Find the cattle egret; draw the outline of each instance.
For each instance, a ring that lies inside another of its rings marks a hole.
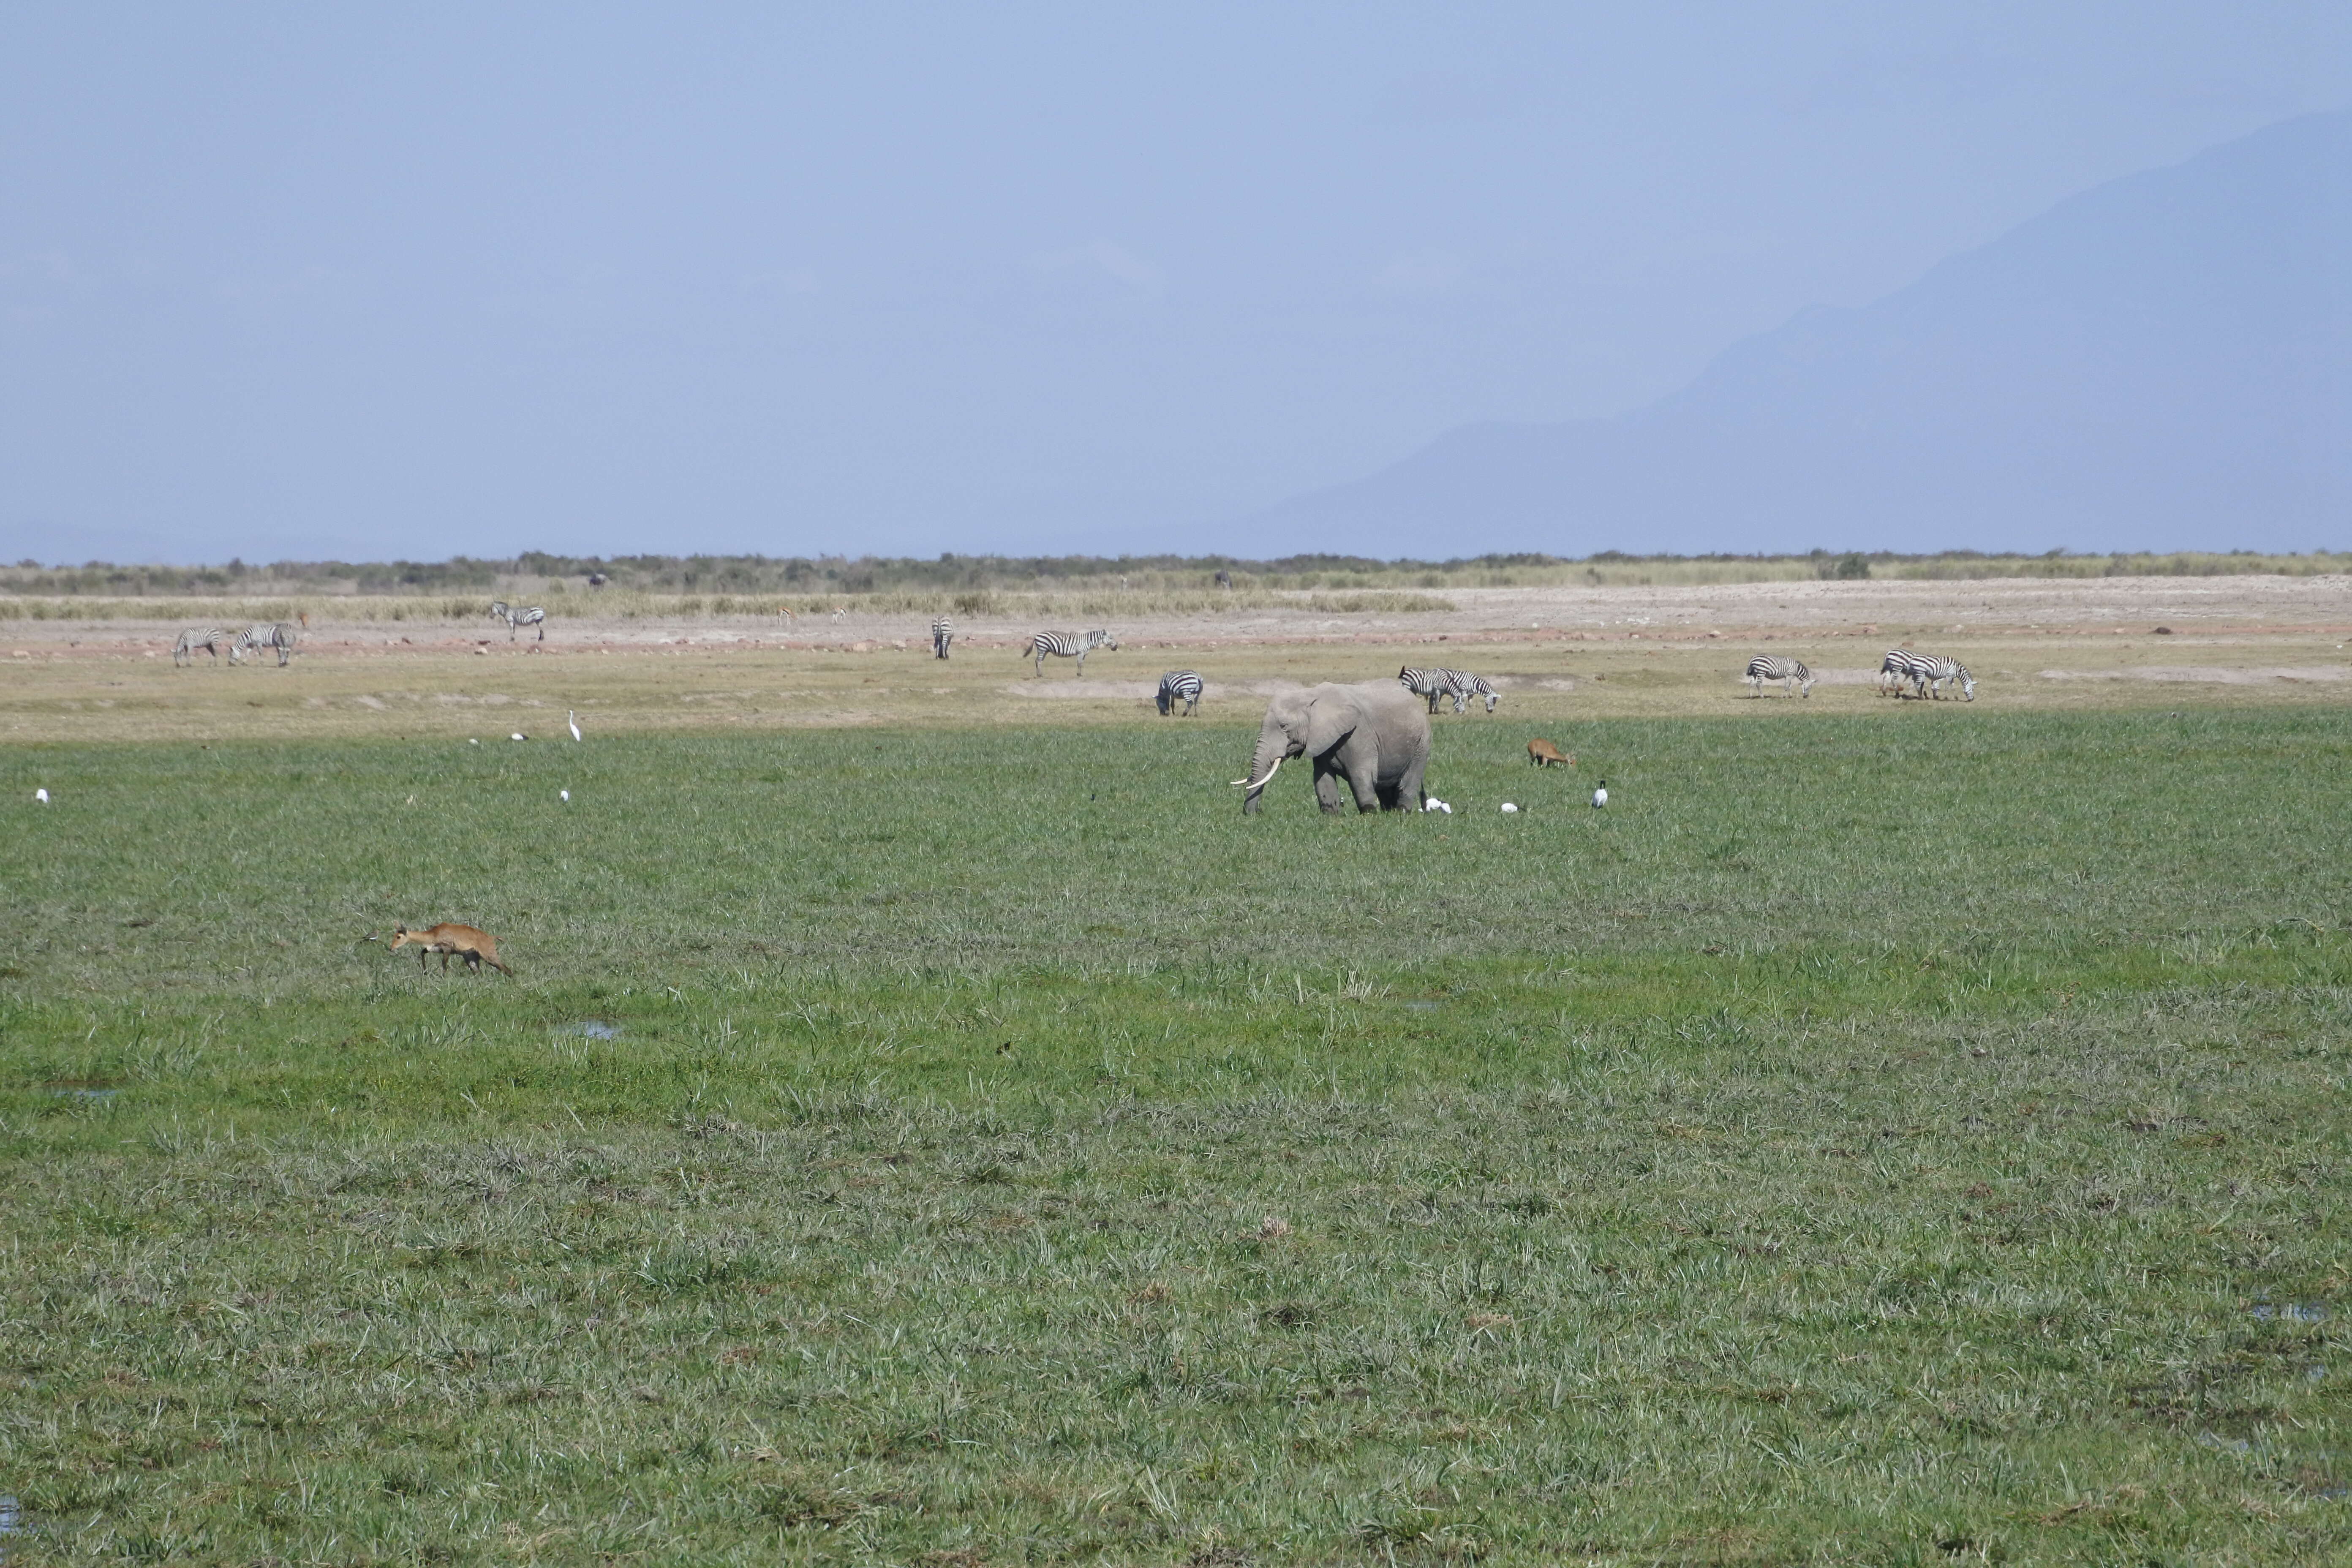
[[[572,710],[567,710],[567,722],[572,738],[576,742],[582,741],[582,733]]]
[[[571,797],[568,789],[560,790],[560,797],[563,802],[568,803]]]
[[[510,734],[510,740],[514,742],[522,742],[526,740],[526,736],[520,732],[514,732]]]
[[[1505,802],[1500,808],[1503,814],[1516,814],[1519,809],[1514,803]]]
[[[45,787],[37,788],[34,797],[38,804],[46,805],[49,804],[49,795]]]
[[[1591,805],[1597,809],[1605,807],[1608,803],[1609,795],[1604,777],[1599,784],[1592,795]]]

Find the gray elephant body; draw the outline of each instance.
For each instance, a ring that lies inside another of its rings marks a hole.
[[[1268,706],[1248,777],[1244,812],[1256,814],[1269,773],[1286,758],[1304,756],[1311,760],[1316,795],[1323,812],[1340,810],[1339,782],[1345,779],[1360,811],[1420,809],[1423,803],[1423,783],[1430,748],[1430,728],[1420,703],[1391,680],[1357,684],[1328,683],[1276,696]]]

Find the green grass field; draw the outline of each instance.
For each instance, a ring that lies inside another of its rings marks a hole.
[[[1454,817],[1321,818],[1288,775],[1251,821],[1237,807],[1251,729],[1213,723],[597,736],[590,745],[357,741],[0,748],[0,1155],[10,1203],[0,1301],[0,1478],[32,1529],[2,1542],[26,1561],[393,1562],[2307,1563],[2352,1558],[2346,1069],[2352,1041],[2352,712],[2328,708],[2017,714],[1982,704],[1844,712],[1579,723],[1576,773],[1529,771],[1524,723],[1447,721],[1430,774]],[[427,971],[361,938],[444,919],[494,931],[519,978]]]

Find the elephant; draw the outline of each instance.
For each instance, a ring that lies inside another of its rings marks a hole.
[[[1317,799],[1326,814],[1341,810],[1339,782],[1345,778],[1360,811],[1421,809],[1424,801],[1423,782],[1430,751],[1430,727],[1418,701],[1391,680],[1358,684],[1328,683],[1276,695],[1268,705],[1248,777],[1233,783],[1245,788],[1244,814],[1259,812],[1263,788],[1284,760],[1303,755],[1312,759]]]

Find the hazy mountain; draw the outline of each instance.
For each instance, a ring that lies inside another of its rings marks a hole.
[[[1725,352],[1690,387],[1646,409],[1611,419],[1463,427],[1369,479],[1296,498],[1255,521],[1284,548],[1342,548],[1385,555],[1524,549],[1577,555],[1601,549],[1702,551],[1830,547],[2310,548],[2352,542],[2352,113],[2288,121],[2170,167],[2095,186],[1866,309],[1816,309]]]

